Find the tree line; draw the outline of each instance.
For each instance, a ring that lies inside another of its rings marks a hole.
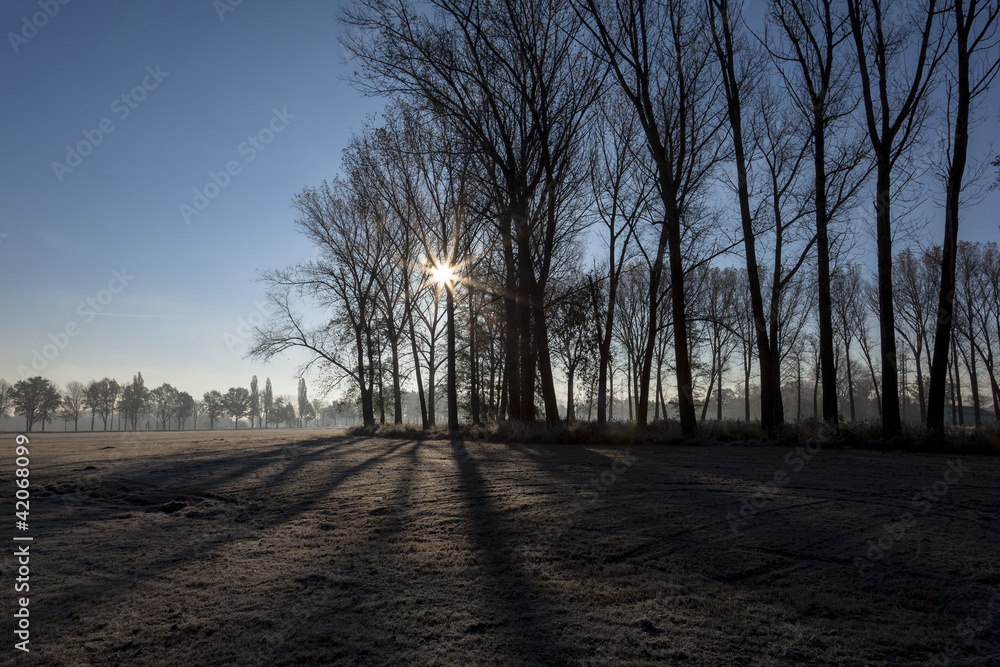
[[[0,419],[11,413],[25,417],[25,431],[31,431],[37,423],[45,431],[45,425],[58,418],[78,432],[80,423],[90,413],[90,431],[94,431],[99,419],[101,430],[183,430],[190,419],[192,428],[197,428],[199,415],[208,418],[210,430],[224,417],[229,417],[236,429],[241,419],[247,420],[251,428],[305,426],[312,422],[316,425],[355,416],[348,406],[336,402],[325,405],[319,399],[309,400],[305,380],[300,378],[297,401],[289,396],[274,396],[270,377],[260,391],[257,376],[252,377],[249,387],[231,387],[224,393],[214,390],[205,392],[201,401],[167,383],[151,389],[147,388],[141,373],[137,373],[130,383],[120,383],[108,377],[85,384],[75,381],[68,382],[62,391],[50,380],[37,375],[11,384],[0,378]]]
[[[997,290],[962,278],[965,269],[982,261],[981,277],[996,264],[996,244],[959,244],[959,213],[971,201],[982,169],[968,153],[976,116],[999,68],[996,0],[768,0],[762,20],[749,23],[742,2],[727,0],[496,0],[429,0],[415,5],[398,0],[357,0],[342,13],[357,89],[387,99],[386,109],[352,136],[338,177],[295,196],[296,226],[317,248],[315,259],[263,274],[275,316],[256,330],[251,356],[266,359],[293,347],[306,350],[321,380],[357,401],[365,424],[402,420],[402,396],[415,385],[424,427],[435,424],[442,399],[449,424],[502,420],[558,422],[585,406],[603,426],[612,415],[616,374],[635,423],[675,416],[690,435],[706,417],[714,391],[718,419],[727,393],[742,392],[747,420],[753,403],[765,435],[802,410],[804,378],[813,377],[812,411],[830,424],[859,417],[870,400],[887,436],[897,435],[912,405],[931,431],[943,431],[946,403],[961,405],[963,385],[971,391],[979,422],[984,371],[996,406]],[[921,212],[929,192],[939,192],[944,224],[926,224]],[[913,314],[911,269],[922,273],[920,315]]]

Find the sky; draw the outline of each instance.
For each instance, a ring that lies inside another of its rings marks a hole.
[[[295,394],[301,356],[294,353],[266,364],[246,359],[250,326],[266,316],[265,289],[255,278],[261,270],[281,268],[311,256],[309,244],[293,230],[292,196],[335,176],[349,135],[384,104],[382,100],[365,98],[345,81],[353,69],[340,45],[339,4],[328,0],[159,0],[86,3],[81,0],[9,0],[0,6],[0,75],[4,84],[2,159],[0,163],[0,377],[12,382],[38,373],[60,384],[109,376],[125,382],[141,371],[149,388],[167,382],[198,397],[208,390],[248,385],[252,375],[271,378],[276,394]],[[989,193],[977,207],[962,214],[962,239],[996,241],[999,193]],[[995,153],[1000,97],[993,90],[977,128],[973,147],[982,155]],[[941,209],[929,208],[931,238],[941,237]]]
[[[0,378],[17,382],[26,370],[63,384],[109,376],[125,382],[141,370],[148,388],[167,382],[199,398],[207,390],[249,385],[251,375],[271,377],[276,394],[295,394],[300,355],[263,363],[245,359],[249,327],[266,315],[265,287],[255,280],[259,270],[280,268],[309,257],[312,249],[293,229],[292,196],[335,175],[349,134],[384,103],[364,97],[343,80],[347,65],[339,40],[338,3],[319,0],[202,0],[93,3],[19,0],[0,7],[0,76],[4,82],[0,239]]]

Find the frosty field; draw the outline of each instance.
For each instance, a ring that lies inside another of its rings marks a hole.
[[[397,440],[351,437],[328,429],[30,435],[31,505],[30,655],[12,648],[15,562],[10,548],[2,560],[5,636],[0,663],[27,665],[587,664],[748,665],[1000,665],[1000,459],[992,457],[723,445],[615,447]],[[14,434],[0,434],[3,506],[14,531]]]

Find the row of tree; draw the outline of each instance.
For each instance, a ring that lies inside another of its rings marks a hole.
[[[324,406],[318,399],[309,402],[305,380],[300,378],[297,402],[290,397],[274,396],[270,379],[266,379],[263,391],[259,391],[257,376],[253,377],[249,387],[232,387],[224,394],[216,390],[206,392],[201,401],[167,383],[147,390],[141,373],[137,373],[130,384],[120,384],[115,379],[106,378],[85,384],[70,380],[62,392],[50,380],[37,376],[11,384],[0,378],[0,419],[10,412],[24,417],[26,430],[31,431],[36,424],[41,424],[42,430],[57,417],[79,431],[79,421],[90,410],[90,430],[94,431],[97,418],[101,419],[102,430],[158,430],[183,429],[190,418],[195,429],[199,415],[207,416],[211,430],[222,417],[229,416],[235,429],[242,418],[248,420],[250,427],[266,428],[270,425],[303,426],[314,420],[334,421],[351,416],[349,406],[335,403]]]
[[[356,57],[356,87],[391,100],[383,114],[357,133],[346,150],[341,177],[296,196],[297,226],[318,249],[316,259],[265,275],[275,316],[257,329],[251,356],[267,359],[292,347],[308,350],[321,378],[357,397],[365,423],[401,418],[404,387],[416,385],[423,425],[435,424],[440,382],[451,427],[457,427],[460,408],[470,420],[560,421],[556,363],[565,369],[567,417],[573,418],[579,376],[592,371],[598,423],[607,422],[611,376],[623,368],[634,420],[641,425],[673,410],[686,433],[694,433],[713,390],[723,394],[728,350],[739,349],[743,358],[743,394],[749,406],[752,360],[763,432],[770,433],[786,418],[784,389],[794,376],[801,396],[801,346],[814,344],[821,415],[831,425],[841,420],[844,388],[854,416],[854,342],[861,348],[886,436],[899,434],[907,391],[897,340],[913,333],[896,311],[904,298],[897,243],[919,231],[919,207],[928,192],[941,192],[944,237],[933,257],[928,327],[909,358],[916,366],[921,417],[932,430],[942,430],[949,372],[955,388],[958,354],[974,354],[957,323],[958,225],[963,190],[968,194],[969,137],[975,110],[998,72],[998,0],[768,0],[762,21],[749,25],[741,2],[728,0],[427,0],[358,0],[345,11],[346,47]],[[866,282],[857,262],[875,266],[873,285],[859,301],[838,293]],[[865,307],[864,327],[835,310],[838,301]],[[868,302],[875,305],[877,335],[870,337]],[[874,237],[874,257],[852,241]],[[302,303],[317,305],[323,317],[310,319]]]

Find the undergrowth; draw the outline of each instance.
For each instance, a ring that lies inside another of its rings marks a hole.
[[[544,423],[501,422],[485,425],[463,425],[456,431],[449,431],[444,425],[425,429],[415,424],[390,424],[354,427],[348,431],[351,435],[424,440],[450,439],[455,440],[588,445],[663,445],[724,443],[745,444],[793,445],[814,440],[825,446],[887,450],[1000,454],[1000,424],[995,423],[978,429],[967,427],[949,427],[943,437],[929,434],[923,425],[914,423],[904,424],[902,435],[889,439],[883,438],[879,422],[844,423],[832,428],[819,419],[806,419],[799,422],[786,422],[770,437],[765,437],[759,421],[707,421],[699,424],[697,435],[685,436],[677,420],[659,421],[643,427],[623,422],[613,422],[602,428],[593,422],[551,425]]]

